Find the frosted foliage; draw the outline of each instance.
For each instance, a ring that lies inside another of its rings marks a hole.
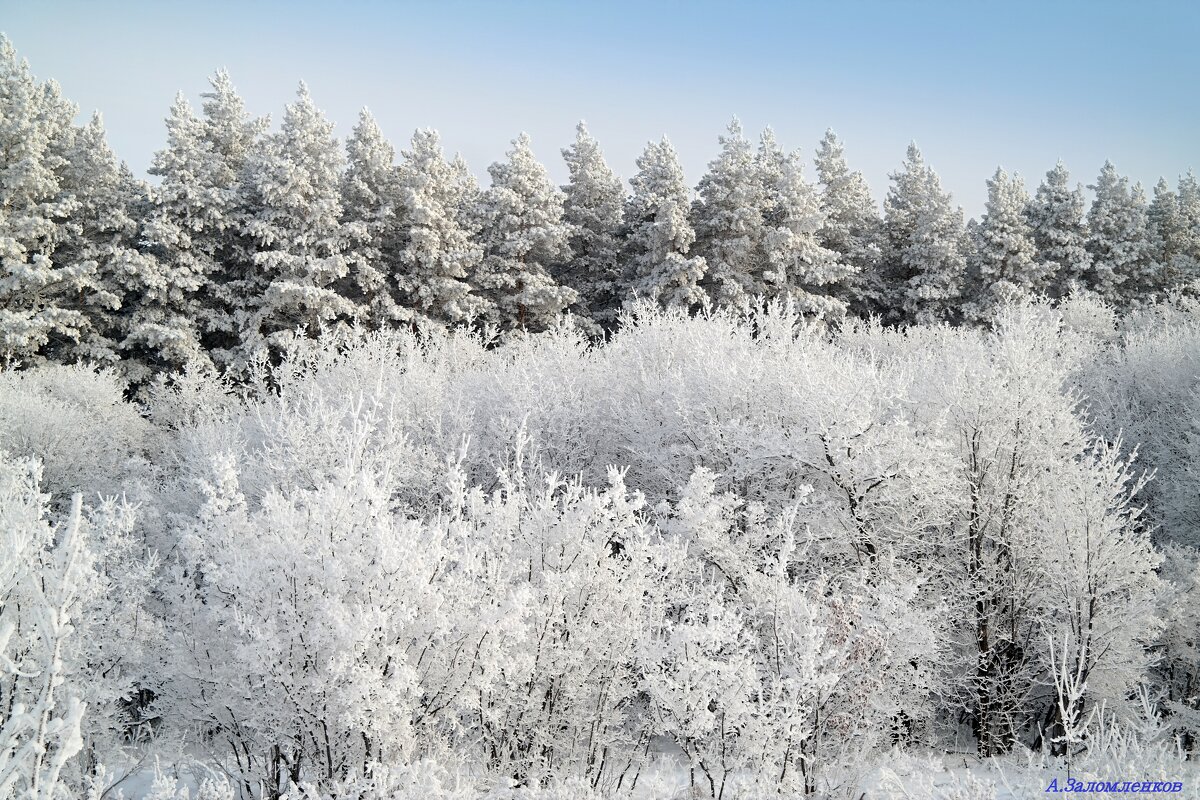
[[[1089,237],[1086,244],[1093,261],[1086,277],[1089,287],[1110,302],[1118,302],[1155,288],[1155,274],[1147,228],[1146,199],[1140,185],[1130,188],[1127,179],[1117,173],[1111,162],[1106,162],[1095,184],[1089,186],[1096,194],[1088,214]]]
[[[479,232],[477,223],[471,217],[478,190],[473,178],[461,160],[449,161],[444,156],[437,131],[420,130],[414,133],[410,150],[404,151],[398,172],[399,208],[405,222],[403,245],[399,253],[396,281],[405,305],[436,321],[454,323],[471,319],[484,312],[486,303],[468,282],[476,273],[484,252],[476,238]]]
[[[41,362],[50,351],[65,346],[69,358],[74,347],[88,340],[91,330],[86,308],[81,307],[77,299],[95,283],[97,266],[94,262],[72,258],[65,246],[71,238],[71,230],[60,222],[69,219],[81,208],[64,173],[69,167],[76,130],[71,125],[77,108],[62,98],[55,82],[36,83],[25,60],[20,60],[8,39],[0,36],[0,152],[5,154],[0,166],[0,320],[0,362]]]
[[[697,199],[693,206],[692,217],[696,235],[695,250],[707,265],[704,282],[714,304],[742,309],[748,308],[754,297],[765,294],[766,266],[759,255],[765,232],[763,216],[767,204],[766,187],[759,177],[759,167],[753,147],[743,134],[740,123],[735,119],[730,123],[727,135],[720,136],[721,152],[709,165],[709,172],[700,180]]]
[[[1047,172],[1034,197],[1027,207],[1027,216],[1036,251],[1039,270],[1047,283],[1046,290],[1052,297],[1062,297],[1084,286],[1085,276],[1090,268],[1091,256],[1086,247],[1087,233],[1084,217],[1085,202],[1082,186],[1069,187],[1069,174],[1064,164],[1060,161],[1053,169]]]
[[[577,125],[575,143],[562,151],[569,171],[569,182],[564,188],[564,221],[570,228],[569,244],[571,252],[570,259],[556,267],[555,274],[560,282],[577,290],[579,294],[577,311],[603,325],[613,325],[621,300],[620,231],[625,194],[621,181],[606,163],[598,142],[590,135],[584,123]]]
[[[766,203],[763,215],[764,229],[759,249],[767,285],[764,295],[771,299],[790,298],[806,313],[840,318],[846,312],[845,288],[856,272],[856,268],[841,260],[839,254],[825,246],[820,237],[826,218],[818,192],[804,179],[802,159],[797,151],[785,156],[774,142],[773,134],[769,130],[763,134],[757,158],[759,177],[765,188]]]
[[[841,295],[849,305],[850,310],[861,315],[877,311],[885,295],[882,267],[882,220],[862,173],[850,171],[844,156],[844,147],[833,131],[829,129],[822,140],[815,158],[824,221],[818,233],[818,241],[837,255],[837,260],[848,270],[842,281]]]
[[[487,302],[487,314],[504,329],[521,328],[540,330],[548,328],[559,313],[576,301],[579,295],[575,290],[557,283],[550,273],[550,267],[568,257],[570,228],[563,220],[563,193],[551,183],[544,167],[534,158],[529,137],[523,134],[515,140],[506,160],[489,166],[492,184],[479,199],[477,213],[481,227],[480,238],[484,257],[476,269],[473,283]]]
[[[48,800],[73,796],[63,771],[83,748],[82,724],[86,705],[68,682],[80,664],[72,656],[76,621],[94,573],[82,523],[81,504],[77,494],[59,532],[47,520],[46,496],[39,491],[39,471],[35,462],[0,453],[0,525],[6,533],[0,557],[0,688],[6,700],[0,716],[0,796]]]
[[[248,210],[243,179],[247,160],[266,129],[267,119],[249,118],[227,72],[220,71],[210,81],[212,90],[203,94],[202,116],[198,117],[182,95],[178,96],[167,119],[167,146],[155,154],[149,173],[160,178],[151,195],[152,203],[145,215],[143,236],[156,269],[141,287],[145,299],[137,307],[138,322],[126,340],[125,346],[176,368],[189,361],[212,359],[224,365],[232,357],[240,327],[233,314],[247,303],[246,290],[253,247],[245,231]],[[191,350],[197,335],[204,350],[197,354]]]
[[[335,290],[335,284],[347,275],[348,226],[343,221],[339,178],[344,159],[332,132],[333,127],[317,109],[306,87],[301,83],[296,102],[286,107],[280,131],[270,136],[251,155],[247,164],[248,188],[254,213],[245,220],[245,230],[258,247],[253,256],[254,275],[246,287],[249,303],[234,316],[241,323],[240,361],[243,365],[270,347],[278,348],[297,332],[315,334],[321,326],[360,315],[361,309]]]
[[[341,198],[343,221],[347,223],[346,275],[338,282],[339,293],[358,306],[360,322],[373,327],[403,318],[404,314],[396,304],[391,286],[393,272],[397,267],[397,253],[402,217],[395,163],[395,152],[369,111],[364,108],[346,143],[347,164],[341,179]]]
[[[1043,294],[1050,277],[1047,265],[1036,260],[1036,250],[1026,215],[1029,197],[1019,176],[1010,176],[999,168],[988,182],[988,201],[978,232],[978,245],[972,257],[970,267],[973,300],[970,312],[984,318],[1002,299],[1022,294]]]
[[[703,256],[690,255],[696,236],[688,217],[689,193],[676,152],[665,136],[659,143],[649,143],[637,162],[638,172],[631,180],[632,195],[626,206],[624,215],[627,232],[625,251],[631,297],[649,298],[668,308],[693,308],[704,302],[707,296],[699,284],[707,272]]]
[[[891,175],[892,184],[885,201],[887,291],[890,313],[908,321],[926,323],[948,320],[955,316],[963,288],[966,268],[965,238],[961,208],[952,206],[950,195],[942,190],[938,177],[926,163],[916,145],[910,145],[903,169]]]

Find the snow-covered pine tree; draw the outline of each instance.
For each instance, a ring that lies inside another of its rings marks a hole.
[[[1060,298],[1066,296],[1076,287],[1082,287],[1091,263],[1091,256],[1086,247],[1087,233],[1084,217],[1085,203],[1082,186],[1078,185],[1072,190],[1069,185],[1069,172],[1060,160],[1054,168],[1047,172],[1027,208],[1026,215],[1030,227],[1040,271],[1046,276],[1046,291],[1051,297]]]
[[[131,314],[122,348],[131,358],[176,367],[190,360],[202,364],[211,362],[201,343],[204,312],[209,276],[217,270],[214,254],[216,232],[223,223],[218,209],[209,203],[213,193],[201,188],[211,165],[212,153],[205,145],[204,125],[180,92],[166,121],[168,139],[166,148],[155,154],[149,172],[162,178],[159,185],[150,189],[148,202],[140,221],[142,246],[152,260],[146,265],[153,268],[127,282],[127,291],[139,293],[136,311]]]
[[[749,308],[755,297],[767,294],[764,274],[765,264],[758,258],[764,234],[763,215],[767,201],[765,187],[759,177],[759,166],[753,147],[744,135],[740,122],[735,118],[729,123],[727,135],[719,136],[721,151],[697,187],[698,197],[692,206],[692,220],[696,236],[695,252],[706,260],[707,270],[702,283],[715,305],[745,310]]]
[[[985,212],[979,224],[977,235],[978,246],[973,252],[970,264],[970,284],[967,314],[979,320],[986,319],[992,309],[1006,299],[1023,293],[1030,294],[1044,291],[1048,277],[1044,265],[1038,262],[1026,211],[1030,200],[1019,175],[1009,175],[1000,167],[987,182],[988,196]]]
[[[363,323],[370,327],[379,327],[406,317],[393,298],[391,277],[397,270],[401,236],[400,195],[394,148],[386,139],[370,111],[364,108],[346,143],[347,167],[341,181],[342,217],[348,228],[347,273],[338,283],[338,292],[361,309]]]
[[[844,282],[855,272],[854,268],[840,261],[837,253],[823,246],[818,235],[826,221],[816,189],[803,178],[803,162],[798,151],[786,156],[777,143],[771,130],[767,129],[761,137],[757,161],[758,176],[764,195],[761,236],[755,256],[762,274],[764,294],[768,297],[787,297],[796,302],[803,313],[839,317],[846,313],[846,302],[841,297]]]
[[[961,207],[952,206],[950,194],[943,190],[936,174],[925,162],[915,143],[910,143],[902,170],[891,174],[892,185],[885,200],[887,285],[886,316],[891,319],[927,324],[953,319],[957,316],[966,268],[966,240]]]
[[[123,358],[122,370],[135,382],[143,382],[159,369],[177,368],[199,354],[199,344],[193,328],[183,321],[175,329],[162,324],[159,307],[165,295],[178,290],[165,283],[156,259],[142,248],[141,221],[148,215],[149,189],[118,161],[106,143],[102,119],[98,113],[76,136],[64,174],[64,184],[78,200],[79,206],[64,225],[68,237],[60,251],[77,264],[87,266],[90,277],[81,297],[81,307],[89,321],[87,332],[73,349],[75,358],[100,363],[114,363]]]
[[[1184,232],[1181,246],[1182,268],[1185,272],[1183,279],[1190,281],[1200,280],[1200,184],[1191,170],[1179,178],[1177,197]]]
[[[691,254],[695,233],[688,218],[689,192],[676,152],[666,136],[658,143],[650,142],[636,162],[638,171],[631,181],[632,195],[626,205],[624,216],[624,229],[628,232],[623,249],[629,277],[627,301],[637,296],[651,298],[666,307],[693,308],[705,302],[707,296],[699,284],[706,271],[705,258]]]
[[[1090,286],[1106,300],[1123,308],[1130,300],[1156,290],[1147,228],[1145,196],[1139,184],[1131,190],[1125,177],[1119,175],[1111,161],[1106,161],[1096,183],[1089,187],[1096,195],[1088,214],[1089,237],[1086,242],[1093,261],[1086,277]]]
[[[333,126],[313,102],[306,86],[301,82],[296,102],[286,107],[280,132],[272,135],[251,156],[247,166],[247,189],[251,208],[258,211],[246,221],[246,230],[259,245],[252,259],[257,271],[245,285],[249,305],[235,315],[242,332],[236,368],[267,348],[282,346],[298,331],[314,336],[322,326],[362,315],[362,309],[336,292],[335,285],[347,275],[348,226],[342,221],[340,182],[343,160],[337,140],[332,135]]]
[[[0,36],[0,266],[0,365],[18,362],[34,363],[69,352],[86,334],[88,319],[78,301],[91,285],[93,270],[85,263],[60,260],[59,249],[69,234],[63,225],[78,210],[79,202],[64,183],[63,171],[68,165],[75,134],[72,122],[77,108],[62,97],[56,82],[38,83],[6,37]]]
[[[1186,252],[1189,230],[1181,209],[1179,196],[1170,187],[1165,178],[1160,178],[1154,189],[1154,195],[1147,212],[1148,228],[1152,251],[1152,258],[1159,276],[1158,281],[1164,290],[1169,290],[1179,284],[1188,280],[1195,275],[1194,268]]]
[[[560,314],[578,298],[577,292],[556,282],[549,272],[550,266],[569,258],[568,227],[563,220],[563,194],[550,180],[545,168],[534,157],[529,136],[523,132],[514,142],[506,161],[493,163],[488,169],[493,184],[479,198],[478,211],[484,255],[476,271],[474,284],[489,303],[489,312],[502,329],[543,330],[551,325]]]
[[[827,130],[814,159],[821,191],[821,205],[825,216],[824,223],[817,236],[822,245],[836,253],[840,262],[852,268],[841,285],[841,297],[846,301],[851,312],[861,316],[879,312],[884,290],[882,267],[883,223],[864,177],[859,171],[850,172],[844,156],[844,146],[832,130]]]
[[[152,191],[153,203],[143,236],[161,271],[153,292],[143,303],[146,325],[130,344],[156,342],[160,353],[164,346],[186,341],[186,330],[194,325],[206,356],[227,364],[237,346],[239,329],[235,314],[249,302],[245,290],[253,273],[253,244],[245,230],[248,213],[242,179],[250,152],[256,147],[268,125],[267,118],[250,118],[226,71],[219,71],[210,79],[211,91],[203,94],[203,119],[197,118],[182,96],[178,97],[167,120],[168,142],[155,156],[149,171],[161,181]],[[177,358],[183,351],[171,350]]]
[[[577,124],[575,144],[561,151],[569,171],[569,182],[565,185],[564,220],[570,229],[571,258],[557,266],[554,272],[556,279],[578,291],[580,298],[571,311],[604,327],[612,327],[619,312],[622,286],[619,231],[621,226],[625,192],[620,180],[607,164],[598,143],[589,133],[583,121]]]
[[[405,311],[442,323],[461,323],[483,312],[484,304],[467,280],[476,272],[483,253],[476,239],[478,230],[471,218],[471,207],[478,197],[478,186],[461,158],[449,163],[444,156],[438,133],[430,128],[414,132],[410,150],[404,151],[397,173],[397,197],[403,225],[394,282]]]

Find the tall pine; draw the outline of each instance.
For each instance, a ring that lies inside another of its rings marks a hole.
[[[773,132],[768,128],[761,137],[757,156],[758,176],[764,195],[761,235],[756,255],[762,270],[764,295],[769,298],[790,298],[803,313],[839,318],[845,314],[844,285],[855,269],[841,260],[838,254],[824,246],[818,237],[827,220],[817,190],[804,179],[802,160],[798,151],[786,155],[776,142]]]
[[[706,261],[707,269],[703,283],[715,305],[744,309],[749,307],[754,297],[767,294],[764,272],[766,267],[759,255],[764,234],[763,213],[767,202],[766,189],[759,177],[760,163],[751,144],[744,135],[739,121],[735,117],[729,125],[727,134],[718,138],[722,149],[698,185],[698,197],[692,207],[692,219],[696,235],[695,252]]]
[[[143,234],[161,272],[142,303],[147,325],[138,339],[143,347],[176,360],[186,355],[193,329],[205,353],[222,365],[232,358],[239,339],[241,311],[245,309],[252,275],[254,244],[246,230],[250,211],[243,178],[251,152],[258,147],[269,120],[250,117],[227,72],[221,70],[210,79],[211,91],[203,93],[202,117],[198,118],[182,96],[178,96],[167,120],[167,146],[155,155],[149,172],[161,181],[152,191],[152,204]]]
[[[966,239],[961,208],[952,205],[950,195],[943,190],[936,174],[926,163],[915,144],[910,144],[903,168],[891,175],[892,184],[885,202],[887,244],[886,261],[887,283],[884,302],[888,318],[913,323],[935,323],[957,318],[966,268]]]
[[[1047,172],[1027,208],[1026,217],[1030,227],[1040,271],[1046,276],[1046,291],[1051,297],[1060,298],[1085,285],[1085,276],[1090,271],[1091,255],[1087,249],[1087,231],[1084,215],[1086,205],[1082,186],[1078,185],[1073,189],[1069,185],[1070,175],[1063,162],[1059,161],[1054,168]]]
[[[815,157],[824,222],[818,234],[819,242],[838,255],[838,260],[849,269],[841,285],[841,295],[851,312],[862,316],[881,312],[885,291],[882,266],[883,222],[866,182],[860,171],[850,171],[844,156],[844,146],[832,130],[827,130]]]
[[[0,365],[73,358],[89,334],[89,319],[80,300],[95,290],[95,266],[74,260],[70,252],[60,249],[70,236],[66,224],[80,208],[80,201],[64,179],[76,137],[72,122],[77,108],[63,98],[55,82],[38,83],[6,37],[0,37],[0,266]]]
[[[341,191],[342,152],[332,134],[333,126],[314,104],[305,84],[300,85],[296,102],[286,107],[280,131],[270,136],[250,158],[247,167],[248,216],[245,229],[258,246],[252,260],[256,270],[247,282],[248,304],[238,315],[241,325],[240,357],[235,366],[268,349],[276,350],[297,332],[313,336],[322,326],[362,315],[362,309],[336,291],[336,286],[348,273],[349,228],[342,220]]]
[[[474,177],[461,159],[446,161],[437,131],[429,129],[415,131],[409,150],[403,152],[397,175],[399,214],[404,221],[394,280],[401,306],[420,318],[448,324],[465,322],[481,314],[487,305],[468,282],[482,263],[483,251],[477,240],[478,230],[473,207],[479,195]]]
[[[987,181],[988,197],[984,214],[976,232],[977,246],[972,253],[967,314],[977,319],[984,319],[996,305],[1004,299],[1023,294],[1043,293],[1049,278],[1045,265],[1037,260],[1037,255],[1026,213],[1029,197],[1019,176],[1009,175],[999,167],[995,174]]]
[[[575,143],[561,151],[569,170],[569,181],[564,187],[564,220],[570,230],[569,242],[571,257],[556,267],[555,278],[579,292],[579,300],[571,310],[603,327],[612,328],[619,312],[622,281],[619,232],[622,222],[625,193],[620,180],[607,164],[598,143],[589,133],[583,121],[577,125]]]
[[[1195,277],[1195,265],[1188,256],[1187,249],[1189,232],[1178,194],[1172,190],[1165,179],[1160,178],[1154,189],[1154,195],[1147,212],[1149,235],[1152,251],[1151,256],[1162,288],[1168,290]]]
[[[1147,225],[1145,197],[1140,185],[1130,188],[1126,178],[1118,174],[1113,164],[1107,160],[1096,182],[1088,188],[1094,189],[1095,197],[1088,215],[1089,236],[1087,244],[1093,262],[1087,276],[1090,287],[1110,302],[1123,306],[1129,301],[1146,295],[1154,290],[1156,282]]]
[[[569,229],[563,219],[563,194],[550,180],[544,167],[534,157],[529,136],[523,133],[515,140],[506,160],[492,164],[488,169],[493,184],[480,197],[478,211],[484,255],[475,275],[475,284],[488,303],[488,312],[502,329],[542,330],[552,325],[557,317],[579,297],[575,291],[556,282],[550,272],[551,266],[569,258]]]
[[[64,226],[69,238],[63,247],[74,263],[87,266],[92,276],[88,290],[80,296],[90,323],[87,337],[80,341],[77,356],[93,362],[122,362],[127,376],[140,384],[162,369],[175,369],[201,355],[193,328],[183,325],[175,326],[159,317],[155,299],[173,288],[165,284],[156,259],[142,248],[142,222],[148,211],[148,187],[119,162],[107,144],[102,119],[98,113],[77,133],[64,179],[80,204]]]
[[[347,227],[346,273],[338,283],[338,291],[360,310],[361,322],[370,327],[380,327],[407,317],[396,303],[391,286],[394,275],[399,266],[399,253],[402,228],[400,194],[394,148],[386,139],[370,111],[364,108],[346,143],[347,166],[341,181],[342,218]]]
[[[705,259],[691,253],[696,236],[689,220],[689,192],[676,152],[667,137],[657,143],[651,142],[636,161],[638,171],[631,180],[632,195],[626,205],[624,216],[626,235],[624,251],[628,276],[626,302],[636,297],[650,298],[667,307],[693,309],[706,301],[706,294],[699,284],[706,272]]]

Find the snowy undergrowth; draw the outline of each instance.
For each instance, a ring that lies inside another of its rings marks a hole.
[[[102,792],[129,766],[121,750],[160,756],[161,780],[145,765],[125,788],[159,800],[209,787],[201,797],[767,797],[999,797],[1045,784],[1072,752],[1072,771],[1113,779],[1180,779],[1194,741],[1195,553],[1182,544],[1156,549],[1141,511],[1142,465],[1117,431],[1131,358],[1151,359],[1144,337],[1189,336],[1192,310],[1184,306],[1111,336],[1088,307],[1028,305],[1001,310],[993,331],[917,327],[901,332],[855,323],[833,332],[784,308],[696,317],[642,306],[606,344],[594,346],[570,326],[496,343],[465,332],[351,334],[295,344],[273,372],[236,387],[198,369],[157,388],[140,408],[124,403],[112,375],[56,366],[0,374],[0,445],[13,478],[4,497],[46,565],[12,571],[2,609],[22,626],[45,604],[70,605],[58,662],[29,640],[5,651],[17,680],[56,686],[43,708],[69,742],[71,724],[83,734],[44,798]],[[91,590],[66,598],[44,592],[65,530],[81,530]],[[19,784],[42,774],[10,713],[1,745]],[[977,754],[963,774],[948,755],[967,743]],[[1167,460],[1149,462],[1182,483],[1188,475]],[[47,402],[72,433],[31,409]],[[930,753],[948,772],[912,760]],[[48,478],[38,490],[30,456]],[[1162,348],[1168,361],[1189,351]]]

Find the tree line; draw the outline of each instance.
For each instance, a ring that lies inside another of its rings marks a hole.
[[[481,187],[461,157],[447,158],[436,130],[418,130],[399,156],[366,109],[342,147],[303,84],[275,133],[266,118],[250,116],[226,72],[216,73],[198,114],[180,94],[166,119],[167,140],[149,168],[158,185],[138,179],[108,148],[99,114],[81,128],[73,123],[77,111],[53,81],[38,82],[7,39],[0,43],[0,246],[6,273],[0,285],[0,360],[9,364],[86,361],[117,364],[134,383],[197,361],[237,371],[296,336],[352,323],[368,328],[469,324],[503,331],[548,329],[567,312],[593,337],[614,329],[621,313],[638,297],[691,311],[707,306],[746,310],[756,298],[791,299],[803,312],[829,319],[876,316],[891,324],[985,322],[1002,299],[1020,293],[1061,298],[1088,289],[1119,309],[1158,298],[1200,277],[1200,186],[1190,171],[1173,186],[1160,179],[1150,198],[1107,162],[1096,179],[1091,207],[1061,162],[1051,169],[1031,197],[1020,178],[999,168],[989,180],[985,214],[968,222],[914,144],[895,173],[880,212],[861,173],[851,170],[837,135],[827,131],[815,155],[816,182],[807,181],[800,153],[784,151],[768,128],[754,145],[734,119],[694,192],[667,137],[646,146],[627,191],[582,122],[572,145],[562,150],[570,175],[565,187],[555,186],[523,133],[489,170],[490,186]]]

